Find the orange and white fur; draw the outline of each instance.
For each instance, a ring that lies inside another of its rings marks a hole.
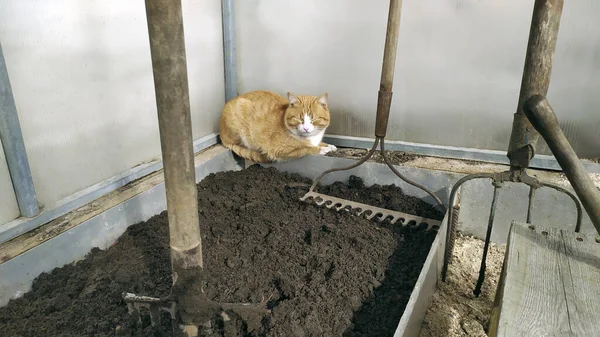
[[[295,159],[307,155],[323,155],[336,150],[335,146],[323,143],[322,139],[326,129],[330,123],[330,115],[327,103],[328,97],[327,93],[320,96],[305,96],[288,93],[287,99],[280,95],[269,91],[254,91],[238,96],[226,103],[223,109],[220,124],[220,137],[223,145],[241,157],[259,163],[265,163]]]

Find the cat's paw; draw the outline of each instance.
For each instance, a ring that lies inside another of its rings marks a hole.
[[[331,149],[331,152],[333,152],[337,151],[337,147],[335,145],[329,144],[327,147]]]
[[[334,145],[332,149],[332,145],[327,145],[329,146],[320,147],[320,151],[319,154],[321,155],[325,155],[330,152],[335,151],[337,149]]]

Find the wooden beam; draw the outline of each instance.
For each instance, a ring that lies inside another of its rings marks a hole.
[[[600,335],[600,244],[592,237],[566,230],[540,227],[513,221],[509,235],[505,259],[490,323],[489,336],[515,337],[514,336],[593,336]]]

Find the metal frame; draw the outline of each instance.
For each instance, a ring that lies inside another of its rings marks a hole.
[[[16,107],[1,43],[0,44],[0,138],[4,151],[14,191],[21,216],[28,218],[36,216],[40,211],[33,182],[32,176],[27,156]]]
[[[386,139],[386,149],[394,151],[402,151],[426,156],[464,160],[479,161],[494,164],[509,165],[510,163],[505,151],[470,148],[466,148],[400,141],[390,140]],[[366,149],[371,149],[374,139],[350,136],[332,135],[326,134],[323,140],[324,142],[340,147]],[[537,155],[531,159],[530,168],[537,169],[557,171],[563,171],[554,156],[548,155]],[[589,161],[583,161],[582,164],[588,173],[600,173],[600,164]]]
[[[225,79],[225,96],[226,102],[236,97],[237,95],[237,60],[235,26],[235,0],[222,0],[222,16],[223,38],[224,73]]]

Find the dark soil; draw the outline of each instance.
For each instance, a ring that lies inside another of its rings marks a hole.
[[[200,221],[203,238],[204,264],[209,279],[205,291],[209,298],[222,302],[258,302],[271,296],[269,303],[272,313],[264,318],[261,330],[239,334],[249,336],[392,336],[403,312],[436,233],[372,222],[362,218],[304,203],[298,200],[308,189],[310,180],[297,175],[254,166],[241,172],[225,172],[208,176],[198,185]],[[154,332],[149,325],[149,318],[145,316],[143,329],[134,325],[121,298],[122,291],[158,297],[167,295],[172,282],[169,257],[167,215],[163,212],[147,221],[133,225],[107,250],[94,249],[85,259],[41,275],[35,280],[31,291],[0,309],[0,330],[3,336],[172,336],[169,320]],[[396,187],[376,186],[364,188],[360,179],[353,178],[349,187],[338,183],[320,191],[437,219],[443,218],[430,205],[404,194]]]

